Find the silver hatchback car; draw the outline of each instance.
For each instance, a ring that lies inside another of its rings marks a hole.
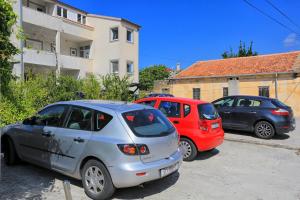
[[[105,199],[110,197],[117,188],[136,186],[146,182],[162,178],[178,170],[182,161],[182,156],[178,146],[179,137],[174,127],[164,115],[159,111],[147,106],[117,102],[89,101],[71,101],[56,103],[48,106],[43,109],[35,116],[25,120],[21,123],[5,127],[2,136],[2,150],[7,165],[15,164],[18,159],[42,166],[81,180],[86,193],[91,199]]]

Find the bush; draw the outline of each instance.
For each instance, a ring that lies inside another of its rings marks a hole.
[[[61,76],[57,78],[53,73],[46,76],[32,76],[23,82],[21,81],[11,80],[6,93],[0,97],[0,127],[23,120],[35,114],[40,109],[49,104],[60,101],[64,101],[81,99],[82,97],[78,94],[83,93],[85,99],[97,99],[114,100],[131,101],[133,97],[129,90],[129,84],[128,77],[121,78],[114,75],[109,75],[97,78],[96,76],[92,75],[80,80],[70,76]]]

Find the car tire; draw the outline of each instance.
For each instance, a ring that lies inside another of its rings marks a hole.
[[[198,151],[196,147],[193,142],[189,139],[185,138],[181,138],[180,140],[180,144],[179,145],[181,150],[183,154],[183,160],[186,161],[193,161],[197,155]]]
[[[82,182],[86,195],[92,199],[97,200],[102,200],[107,199],[111,197],[115,191],[115,188],[112,182],[111,177],[107,169],[106,168],[100,161],[96,160],[89,160],[84,166],[81,171],[82,181]]]
[[[275,130],[272,124],[266,121],[261,121],[257,123],[256,122],[255,129],[255,135],[260,138],[265,139],[271,139],[275,134]]]
[[[13,142],[12,139],[8,138],[7,137],[6,143],[4,149],[4,160],[7,166],[8,165],[14,165],[18,163],[19,159],[19,157],[18,156]]]

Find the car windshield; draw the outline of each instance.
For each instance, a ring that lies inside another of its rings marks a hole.
[[[218,118],[219,116],[219,115],[215,108],[212,104],[208,103],[206,104],[200,104],[198,105],[198,109],[199,117],[202,119],[213,120]]]
[[[154,137],[165,136],[170,134],[175,131],[174,127],[169,121],[159,110],[149,109],[144,109],[142,110],[137,110],[123,113],[122,115],[128,125],[135,135],[139,137]]]

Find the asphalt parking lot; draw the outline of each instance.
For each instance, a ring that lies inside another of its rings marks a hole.
[[[196,160],[192,162],[184,162],[179,172],[162,180],[152,182],[144,185],[144,187],[136,187],[117,190],[112,199],[151,199],[155,200],[162,199],[247,199],[255,200],[278,199],[300,200],[300,139],[299,132],[300,121],[298,118],[297,123],[298,130],[286,135],[270,140],[261,140],[254,137],[251,134],[234,132],[226,133],[226,139],[223,145],[212,151],[199,154]],[[80,181],[72,180],[67,177],[26,163],[12,167],[6,167],[2,161],[1,168],[0,195],[0,200],[17,199],[48,199],[53,200],[64,199],[64,193],[62,183],[63,180],[71,180],[71,191],[74,200],[87,199],[83,191]]]

